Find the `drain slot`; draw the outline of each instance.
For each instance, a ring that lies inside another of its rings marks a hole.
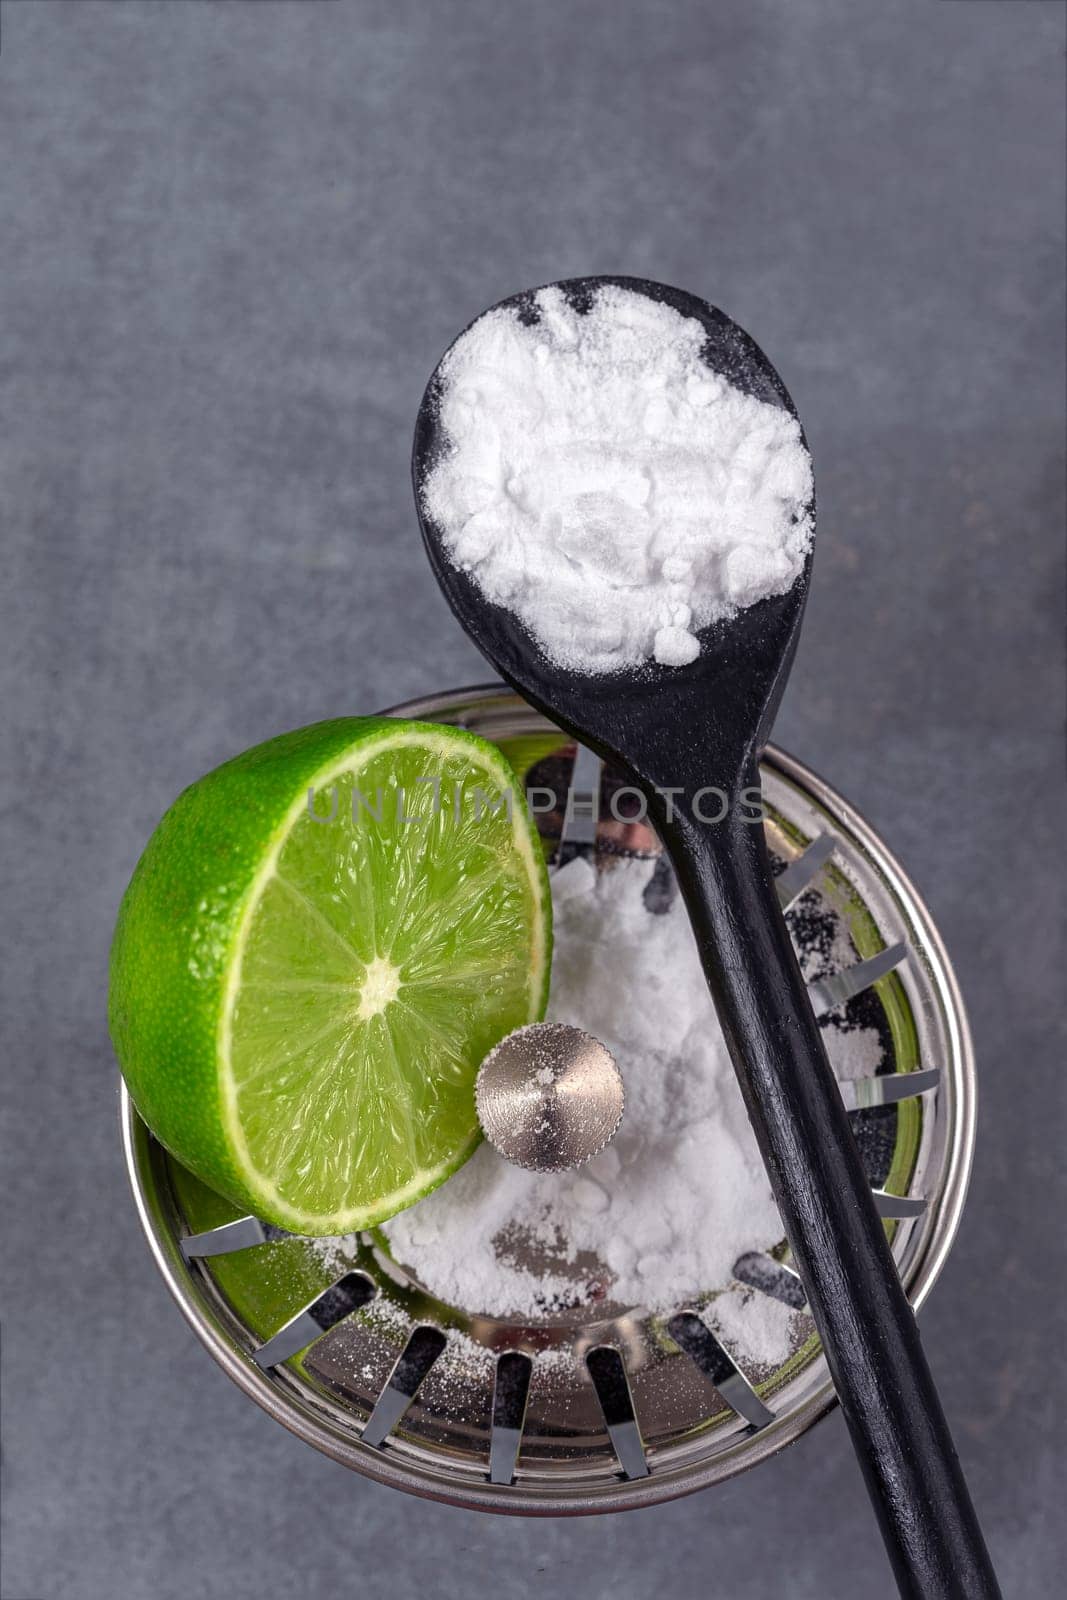
[[[350,1271],[323,1293],[308,1309],[308,1314],[324,1333],[354,1311],[360,1309],[372,1299],[376,1292],[376,1285],[368,1275],[359,1271]]]
[[[428,1373],[447,1345],[446,1335],[438,1328],[426,1324],[415,1327],[392,1372],[363,1430],[363,1442],[376,1447],[381,1446],[403,1416]]]
[[[819,834],[799,857],[788,865],[773,881],[781,909],[786,911],[811,884],[821,869],[829,860],[833,853],[835,846],[832,836],[828,834]]]
[[[253,1354],[254,1361],[263,1370],[277,1365],[295,1355],[353,1312],[370,1302],[378,1290],[369,1275],[360,1271],[349,1271],[292,1318]]]
[[[287,1231],[249,1215],[207,1231],[187,1236],[180,1241],[183,1255],[188,1260],[215,1257],[293,1237]]]
[[[747,1379],[701,1318],[693,1311],[684,1311],[669,1319],[668,1331],[677,1344],[714,1386],[725,1403],[754,1428],[762,1428],[774,1420],[774,1415],[762,1402]]]
[[[532,1362],[529,1356],[517,1351],[506,1351],[497,1360],[494,1383],[489,1464],[489,1481],[494,1484],[510,1484],[513,1480],[524,1424],[532,1371]]]
[[[677,882],[668,856],[663,852],[656,859],[652,875],[644,887],[641,898],[645,907],[652,915],[663,915],[669,912],[677,897]]]
[[[878,1214],[882,1219],[899,1220],[909,1220],[922,1216],[926,1209],[926,1199],[921,1197],[896,1196],[879,1189],[873,1189],[872,1192]]]
[[[805,1289],[798,1273],[793,1268],[786,1266],[764,1252],[750,1252],[739,1258],[733,1267],[733,1275],[740,1282],[777,1300],[791,1309],[800,1312],[808,1309]]]
[[[636,1418],[625,1366],[620,1352],[612,1346],[599,1346],[590,1350],[585,1357],[586,1366],[598,1397],[608,1434],[625,1477],[632,1479],[648,1476],[649,1470]]]
[[[839,1007],[891,973],[907,957],[908,949],[907,943],[899,942],[883,950],[873,957],[855,964],[835,974],[808,984],[808,994],[815,1017],[820,1017]]]
[[[839,1087],[846,1110],[855,1111],[896,1104],[906,1099],[932,1091],[938,1087],[941,1075],[938,1067],[901,1073],[896,1072],[839,1081]]]
[[[558,867],[567,864],[578,855],[590,860],[595,857],[600,806],[600,796],[603,764],[600,757],[578,743],[576,751],[561,833],[554,864]]]

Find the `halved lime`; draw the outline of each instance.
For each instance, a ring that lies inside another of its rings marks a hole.
[[[324,722],[260,745],[185,790],[157,828],[124,896],[111,952],[110,1026],[117,1055],[135,1104],[155,1134],[183,1164],[237,1203],[294,1232],[323,1235],[365,1228],[394,1214],[439,1184],[467,1158],[479,1140],[472,1085],[481,1059],[505,1033],[544,1014],[550,963],[550,902],[542,856],[516,779],[498,749],[471,734],[434,725],[370,718]]]

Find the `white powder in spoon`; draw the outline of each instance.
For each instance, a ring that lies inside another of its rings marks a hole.
[[[421,486],[423,509],[439,528],[452,561],[471,573],[486,597],[516,613],[553,661],[588,673],[606,673],[649,660],[680,666],[699,655],[698,628],[792,587],[811,545],[812,466],[796,420],[784,410],[745,394],[710,369],[701,358],[706,334],[700,322],[636,291],[603,285],[588,311],[576,312],[558,288],[541,289],[533,299],[537,321],[525,322],[514,308],[495,308],[481,317],[452,347],[441,366],[440,424],[448,446]]]

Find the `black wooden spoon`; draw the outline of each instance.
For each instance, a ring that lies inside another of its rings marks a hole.
[[[462,626],[491,662],[522,695],[564,729],[630,775],[671,857],[700,949],[702,963],[902,1594],[929,1600],[985,1600],[1000,1594],[910,1309],[900,1283],[775,895],[763,831],[740,800],[744,790],[759,788],[758,766],[794,655],[810,574],[811,557],[791,589],[700,631],[700,656],[686,667],[645,666],[610,675],[586,675],[554,665],[515,615],[486,599],[469,574],[451,563],[440,531],[424,512],[421,491],[426,475],[448,445],[439,424],[440,365],[420,405],[412,468],[423,536],[437,579]],[[645,280],[593,277],[557,284],[576,309],[585,310],[601,285],[615,284],[665,303],[705,327],[707,364],[744,392],[797,415],[784,385],[756,343],[721,311],[687,293]],[[536,318],[532,291],[501,303]],[[705,822],[723,807],[705,793],[715,786],[731,801],[722,820]]]

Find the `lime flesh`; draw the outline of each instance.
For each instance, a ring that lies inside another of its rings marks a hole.
[[[472,1083],[484,1054],[511,1029],[543,1015],[549,967],[549,901],[542,857],[513,774],[495,748],[459,730],[380,719],[344,719],[274,740],[210,775],[180,798],[151,840],[122,905],[112,958],[111,1032],[135,1102],[163,1144],[220,1192],[296,1233],[337,1233],[372,1226],[426,1194],[460,1165],[479,1141]]]

